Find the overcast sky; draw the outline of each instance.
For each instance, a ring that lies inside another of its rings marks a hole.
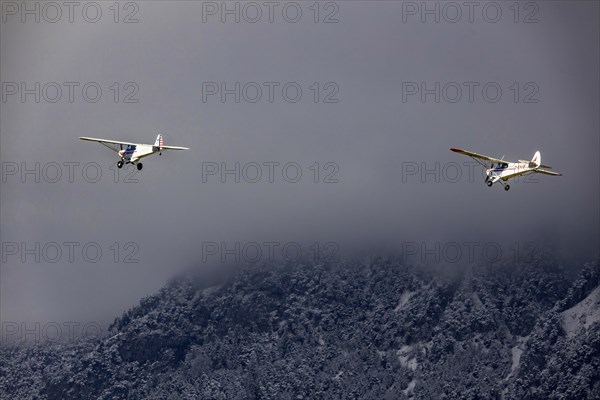
[[[188,267],[203,268],[219,262],[212,243],[239,244],[275,242],[325,246],[332,241],[339,256],[386,250],[401,252],[415,243],[433,248],[453,243],[500,244],[504,255],[520,252],[530,242],[550,246],[576,264],[596,258],[599,246],[599,38],[598,1],[530,2],[515,9],[512,2],[478,3],[470,9],[458,2],[410,2],[370,1],[306,2],[239,5],[239,22],[217,2],[123,2],[117,14],[112,2],[78,3],[72,8],[38,5],[39,15],[23,13],[21,2],[2,2],[0,37],[2,96],[0,121],[2,174],[1,209],[3,256],[0,273],[1,321],[109,321]],[[512,183],[508,193],[499,185],[485,187],[481,168],[469,166],[470,159],[447,150],[456,147],[510,160],[531,159],[535,151],[563,177],[537,176]],[[166,153],[143,160],[144,169],[136,174],[130,166],[115,177],[117,156],[102,145],[78,140],[79,135],[152,144],[160,131],[166,145],[189,146],[190,151]],[[235,169],[239,162],[240,183],[232,172],[221,178],[221,168]],[[34,173],[22,175],[23,169],[34,170],[39,165],[39,183]],[[103,254],[93,263],[97,247]]]

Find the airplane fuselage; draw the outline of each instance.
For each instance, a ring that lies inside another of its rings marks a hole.
[[[491,168],[486,169],[486,182],[490,181],[494,183],[500,180],[506,181],[511,178],[531,172],[535,172],[537,167],[533,165],[529,162],[520,162],[514,163],[509,162],[505,163],[499,163],[493,164]]]
[[[139,145],[129,145],[124,149],[118,152],[119,156],[124,160],[131,163],[137,163],[141,159],[148,156],[160,151],[160,147],[149,145],[141,144]]]

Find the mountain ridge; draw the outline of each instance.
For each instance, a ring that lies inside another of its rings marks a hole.
[[[419,399],[432,398],[575,399],[600,398],[600,322],[580,325],[569,336],[565,330],[565,312],[586,300],[600,286],[600,261],[586,264],[574,282],[556,260],[548,256],[516,264],[483,265],[443,274],[426,269],[407,266],[392,258],[373,257],[360,261],[319,264],[251,266],[240,268],[223,281],[206,283],[205,278],[181,276],[116,319],[104,338],[65,344],[6,347],[0,352],[0,392],[11,398],[138,398],[275,399],[328,398]]]

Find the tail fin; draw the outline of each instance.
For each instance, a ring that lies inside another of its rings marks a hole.
[[[531,163],[535,169],[541,165],[541,155],[539,151],[536,151],[531,161]]]
[[[164,143],[163,142],[163,138],[161,134],[158,134],[158,135],[155,141],[154,146],[155,147],[157,147],[162,151]]]

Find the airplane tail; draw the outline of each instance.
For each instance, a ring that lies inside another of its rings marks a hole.
[[[154,146],[155,147],[156,147],[160,150],[158,151],[162,151],[164,143],[163,142],[163,138],[161,134],[158,134],[158,135],[155,141]]]
[[[536,151],[530,163],[535,169],[541,165],[541,155],[539,151]]]

